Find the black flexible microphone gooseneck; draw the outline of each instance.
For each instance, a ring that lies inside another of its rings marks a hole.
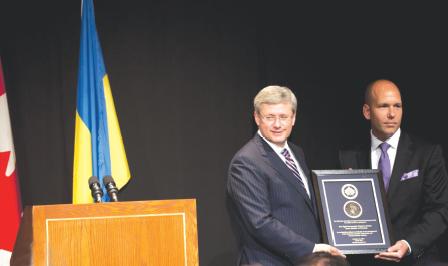
[[[103,192],[101,188],[101,186],[97,177],[95,176],[91,176],[88,181],[90,190],[91,190],[91,194],[93,198],[95,203],[98,203],[102,201]]]
[[[103,179],[103,183],[110,198],[112,202],[117,202],[118,200],[118,195],[117,197],[118,190],[114,181],[112,177],[110,176],[104,176]]]

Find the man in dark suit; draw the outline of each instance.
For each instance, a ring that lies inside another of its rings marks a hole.
[[[403,111],[401,96],[399,89],[394,83],[388,80],[377,80],[369,85],[366,90],[363,108],[363,115],[371,124],[370,141],[363,147],[339,152],[341,168],[364,169],[381,169],[385,186],[389,211],[395,243],[386,251],[375,255],[375,260],[370,256],[369,265],[388,265],[387,261],[400,263],[389,263],[393,265],[436,265],[438,258],[437,250],[435,243],[447,227],[448,215],[448,179],[441,148],[436,145],[431,145],[404,132],[400,128]],[[351,259],[352,265],[368,265],[367,258],[357,258]]]
[[[241,149],[237,152],[230,164],[227,185],[228,205],[231,217],[234,223],[240,246],[238,265],[270,266],[293,265],[303,256],[318,251],[324,251],[336,255],[343,256],[338,249],[325,244],[315,244],[320,242],[321,238],[314,196],[303,152],[301,148],[287,141],[295,121],[297,101],[293,93],[287,87],[269,86],[260,91],[254,99],[254,117],[259,129],[253,138]]]

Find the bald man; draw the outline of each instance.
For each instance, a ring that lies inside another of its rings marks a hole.
[[[383,174],[389,212],[392,225],[392,232],[394,244],[385,252],[379,253],[373,257],[355,258],[362,261],[352,261],[352,265],[435,265],[440,259],[435,243],[447,228],[448,214],[448,177],[440,146],[427,143],[408,134],[400,129],[403,112],[403,106],[400,91],[396,84],[388,80],[378,80],[371,83],[367,88],[365,94],[365,101],[362,111],[365,119],[369,120],[371,125],[370,140],[367,144],[356,149],[340,151],[339,156],[341,167],[345,169],[380,169]]]

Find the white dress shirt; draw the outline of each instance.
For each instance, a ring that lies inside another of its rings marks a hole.
[[[401,129],[399,128],[390,138],[385,141],[386,142],[390,145],[390,147],[387,151],[389,157],[391,169],[391,173],[393,168],[397,152],[398,144],[401,133]],[[371,130],[371,161],[372,169],[378,169],[379,160],[381,156],[381,149],[379,145],[384,142],[380,140],[375,136],[373,134]]]

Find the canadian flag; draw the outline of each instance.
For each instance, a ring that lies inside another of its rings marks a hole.
[[[21,214],[21,205],[19,187],[16,174],[15,161],[15,155],[10,121],[4,81],[3,76],[3,70],[0,60],[0,213],[1,217],[0,230],[0,266],[6,265],[10,265],[10,258],[15,243],[16,237],[18,231]]]

